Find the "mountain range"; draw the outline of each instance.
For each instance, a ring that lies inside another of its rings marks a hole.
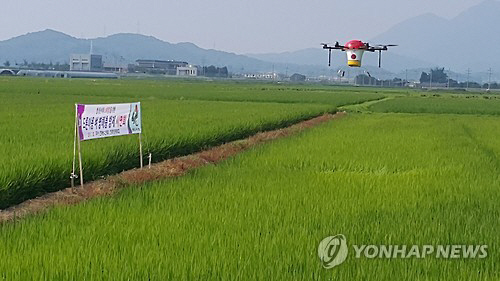
[[[468,68],[479,71],[500,65],[500,35],[500,2],[495,0],[486,0],[449,20],[437,16],[433,14],[426,14],[404,21],[372,39],[375,42],[395,42],[400,46],[394,49],[394,53],[427,61],[440,66],[464,71]]]
[[[121,65],[131,63],[138,59],[180,60],[199,65],[231,65],[235,70],[249,66],[257,68],[267,68],[266,62],[244,56],[220,51],[202,49],[191,43],[180,43],[174,44],[160,40],[151,36],[124,33],[112,35],[104,38],[86,39],[79,39],[57,31],[48,29],[43,31],[33,32],[0,42],[0,62],[8,60],[15,63],[30,62],[68,62],[70,53],[89,53],[92,45],[93,53],[103,55],[106,64],[115,65]]]
[[[239,54],[209,49],[203,49],[191,43],[169,43],[150,36],[126,33],[91,39],[79,39],[54,30],[44,30],[23,35],[0,42],[0,64],[8,60],[11,64],[27,62],[67,62],[71,53],[88,53],[92,44],[94,53],[103,55],[106,65],[121,65],[132,63],[137,59],[181,60],[198,65],[228,66],[229,70],[236,73],[259,72],[268,72],[273,71],[291,74],[297,72],[310,76],[333,75],[338,68],[345,66],[346,59],[344,54],[337,52],[333,54],[333,68],[327,68],[327,52],[318,44],[318,48],[305,49],[292,52],[259,54]],[[388,30],[368,40],[372,44],[388,43],[399,45],[383,53],[382,69],[377,69],[377,54],[366,53],[362,62],[365,69],[376,75],[387,76],[402,72],[409,73],[405,69],[423,69],[438,66],[464,73],[469,67],[474,72],[484,72],[500,64],[500,36],[496,36],[500,30],[500,2],[496,0],[486,0],[449,20],[430,14],[424,14],[399,23]]]
[[[485,0],[449,20],[429,13],[418,16],[399,23],[388,30],[367,41],[373,44],[398,44],[383,54],[382,67],[395,73],[410,69],[436,67],[442,67],[464,73],[470,68],[474,72],[487,72],[490,67],[494,68],[500,64],[500,35],[500,1],[494,0]],[[310,61],[317,65],[324,63],[326,56],[324,50],[313,48],[293,52],[262,54],[249,54],[249,56],[263,60],[278,62],[286,62],[301,64]],[[365,54],[362,61],[365,66],[375,66],[377,62],[377,54]],[[344,55],[336,53],[333,58],[336,64],[345,63]]]

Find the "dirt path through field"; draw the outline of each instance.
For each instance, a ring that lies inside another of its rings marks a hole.
[[[119,174],[110,176],[104,179],[91,182],[85,184],[81,187],[67,188],[57,192],[47,194],[37,198],[29,200],[5,210],[0,210],[0,223],[15,220],[44,211],[54,206],[76,204],[95,197],[110,195],[122,188],[147,182],[157,180],[183,175],[188,171],[209,164],[215,164],[243,151],[262,143],[294,134],[328,121],[342,117],[347,114],[343,111],[335,114],[327,114],[304,121],[285,128],[260,133],[245,139],[231,142],[200,152],[186,156],[171,159],[151,165],[151,168],[135,169],[123,172]]]
[[[380,99],[368,101],[358,104],[348,105],[339,107],[340,110],[343,110],[351,112],[370,112],[369,107],[377,103],[383,102],[394,99],[399,97],[401,96],[393,95],[395,96],[385,97]]]

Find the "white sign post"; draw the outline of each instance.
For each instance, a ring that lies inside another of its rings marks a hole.
[[[78,154],[80,174],[80,184],[83,185],[83,170],[81,158],[81,147],[80,142],[83,141],[101,138],[134,134],[139,134],[140,167],[143,168],[142,141],[142,128],[140,102],[135,103],[115,104],[85,105],[87,104],[75,104],[75,126],[73,168],[71,176],[71,182],[74,187],[75,172],[76,152],[76,148],[78,145]]]

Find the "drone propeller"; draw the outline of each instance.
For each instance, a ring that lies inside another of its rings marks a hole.
[[[337,41],[334,43],[328,42],[322,43],[320,44],[324,46],[337,47],[335,48],[343,47],[343,45],[340,45],[338,41]]]
[[[378,51],[378,67],[381,68],[381,61],[382,51],[386,51],[388,47],[394,47],[399,45],[393,44],[378,44],[372,47],[371,46],[371,51]]]
[[[332,48],[330,43],[321,43],[323,49],[331,49]]]
[[[399,45],[393,44],[376,44],[378,45],[374,45],[374,47],[394,47]]]

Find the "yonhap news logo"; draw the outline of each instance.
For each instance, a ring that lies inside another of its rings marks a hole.
[[[347,257],[348,253],[347,241],[344,235],[338,234],[339,235],[331,236],[327,237],[320,242],[318,249],[318,254],[322,262],[323,268],[329,269],[339,265],[344,262]]]
[[[352,245],[354,256],[355,259],[363,258],[372,259],[378,258],[393,259],[408,259],[413,258],[422,259],[426,258],[447,259],[483,259],[488,257],[488,245],[467,245],[463,244],[449,245],[396,245],[389,244],[385,245]],[[319,244],[318,249],[318,255],[321,261],[322,265],[325,269],[330,269],[343,263],[347,258],[349,251],[346,237],[342,233],[324,238]]]

